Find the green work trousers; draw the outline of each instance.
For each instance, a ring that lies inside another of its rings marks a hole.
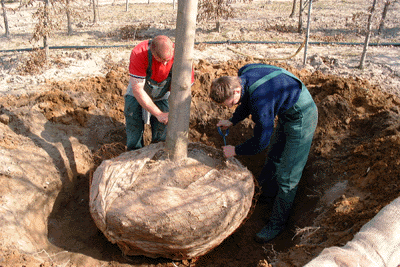
[[[134,150],[144,147],[143,135],[144,131],[144,122],[142,116],[142,108],[134,96],[126,95],[125,98],[125,103],[124,112],[126,124],[127,144],[127,151]],[[166,126],[158,121],[156,117],[152,116],[150,118],[150,122],[152,134],[152,143],[160,142],[161,141],[165,141],[166,137]],[[165,99],[154,102],[159,109],[164,112],[169,112],[169,108],[168,99]]]
[[[262,188],[264,198],[269,199],[273,202],[273,209],[271,214],[270,221],[278,228],[284,225],[288,219],[291,208],[293,204],[299,182],[305,165],[307,161],[314,133],[317,125],[318,117],[318,113],[317,108],[307,88],[303,84],[302,91],[296,104],[278,117],[278,123],[270,142],[267,159],[259,178],[259,182]]]

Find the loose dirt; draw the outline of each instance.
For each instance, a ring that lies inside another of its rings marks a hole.
[[[61,51],[54,52],[50,65],[32,75],[20,67],[28,64],[26,59],[38,57],[35,53],[6,52],[1,56],[3,77],[0,104],[0,175],[2,186],[0,190],[0,228],[0,266],[232,266],[302,266],[314,258],[326,247],[344,245],[367,222],[385,206],[400,195],[400,116],[398,47],[370,47],[371,52],[366,70],[356,70],[360,47],[336,46],[311,48],[307,65],[303,66],[299,57],[284,61],[257,60],[253,57],[240,55],[228,48],[233,48],[245,54],[266,58],[277,57],[293,54],[297,46],[275,44],[210,45],[198,44],[195,53],[195,83],[192,89],[192,97],[189,138],[191,142],[198,142],[219,149],[224,143],[215,126],[218,119],[229,118],[233,111],[216,105],[208,99],[209,85],[213,78],[223,75],[235,75],[240,67],[247,63],[262,62],[286,68],[304,81],[318,106],[319,120],[309,159],[305,168],[288,229],[272,242],[262,245],[255,243],[252,238],[264,225],[271,208],[255,201],[254,210],[245,223],[220,245],[205,255],[191,260],[179,261],[141,257],[124,257],[118,247],[108,241],[96,227],[89,213],[89,180],[94,169],[105,159],[116,156],[125,151],[125,134],[123,110],[123,96],[128,80],[127,65],[130,49]],[[201,40],[242,38],[251,39],[263,32],[264,41],[279,36],[283,41],[303,38],[292,31],[283,31],[281,27],[294,25],[286,22],[291,2],[274,2],[269,5],[258,1],[253,5],[236,5],[241,8],[240,16],[221,34],[213,33],[211,24],[202,24],[197,34]],[[351,21],[352,14],[365,9],[362,1],[345,15],[333,17],[335,2],[331,6],[315,3],[315,13],[325,11],[325,18],[316,16],[319,28],[312,33],[315,39],[339,38],[346,41],[363,39],[353,31],[330,31],[347,19]],[[254,125],[249,118],[230,129],[227,144],[238,145],[251,136]],[[164,23],[153,32],[166,34],[173,25],[171,7],[163,4],[152,4],[151,9],[171,13],[157,17]],[[257,177],[265,159],[265,152],[255,156],[236,157]],[[390,23],[398,23],[393,14],[389,23],[384,40],[399,41],[399,33]],[[142,12],[143,20],[148,19],[147,5],[141,5],[134,12]],[[98,39],[118,43],[119,37],[107,39],[102,35]],[[249,13],[255,15],[252,25],[245,20]],[[77,40],[91,40],[85,35],[77,34]],[[80,72],[85,63],[91,74]],[[280,17],[270,13],[285,10]],[[263,20],[259,14],[254,10],[265,11]],[[265,25],[270,25],[269,31],[265,31]],[[150,137],[146,133],[146,145]]]

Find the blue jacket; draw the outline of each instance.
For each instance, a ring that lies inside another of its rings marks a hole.
[[[264,64],[250,64],[244,66],[238,71],[238,75],[241,79],[242,91],[239,104],[230,120],[234,125],[251,115],[255,125],[253,137],[241,144],[235,147],[235,151],[237,155],[254,155],[259,153],[266,149],[269,143],[274,127],[274,121],[275,117],[283,113],[294,105],[298,99],[302,89],[302,84],[300,80],[292,77],[287,74],[283,73],[266,81],[254,89],[254,85],[250,90],[251,85],[272,72],[279,70],[286,71],[277,67]],[[248,66],[256,67],[245,71]]]

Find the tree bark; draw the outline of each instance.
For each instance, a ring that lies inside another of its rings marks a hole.
[[[307,26],[306,37],[306,41],[304,51],[303,65],[307,64],[306,63],[307,56],[307,52],[309,40],[310,27],[311,19],[312,1],[313,0],[309,0],[309,4],[308,19]]]
[[[198,0],[187,0],[185,1],[178,1],[178,6],[176,28],[175,53],[174,63],[172,71],[172,80],[170,102],[169,122],[167,128],[167,135],[166,144],[169,158],[176,161],[187,157],[188,138],[190,114],[191,94],[191,84],[194,44]]]
[[[72,35],[73,30],[72,29],[72,25],[70,9],[70,0],[67,0],[66,3],[67,7],[66,11],[67,21],[67,33],[68,35]]]
[[[44,23],[45,33],[43,37],[43,45],[45,53],[45,61],[47,61],[49,57],[49,51],[48,32],[49,32],[47,28],[49,27],[48,22],[49,20],[50,22],[49,13],[49,0],[45,0],[44,3],[45,3],[44,16]]]
[[[373,2],[368,19],[367,33],[366,36],[364,44],[363,52],[361,58],[359,68],[362,69],[363,69],[366,56],[369,44],[370,37],[371,35],[372,19],[376,4],[376,0],[373,0]]]
[[[378,30],[378,34],[381,34],[382,30],[383,30],[386,17],[388,10],[389,7],[392,2],[390,1],[392,0],[387,0],[385,3],[380,23]]]
[[[291,13],[289,17],[292,18],[293,18],[295,14],[296,4],[297,0],[293,0],[293,4]]]
[[[303,22],[302,21],[302,12],[303,0],[300,0],[299,16],[298,27],[298,33],[302,33]]]
[[[216,32],[220,33],[221,31],[221,24],[220,20],[217,20],[216,23]]]
[[[93,19],[93,23],[97,23],[98,19],[97,17],[97,13],[96,6],[97,6],[96,4],[96,0],[92,0],[93,8],[93,15],[94,15]]]
[[[9,26],[8,22],[6,9],[5,4],[5,0],[1,0],[2,10],[3,10],[3,14],[5,29],[5,37],[9,37],[10,33],[9,30]]]

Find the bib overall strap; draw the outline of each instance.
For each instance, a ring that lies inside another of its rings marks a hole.
[[[151,39],[148,43],[148,67],[146,71],[146,79],[151,79],[152,71],[152,55],[150,47],[151,47]]]
[[[304,85],[300,79],[291,73],[287,71],[286,70],[275,66],[257,65],[251,65],[246,68],[242,71],[242,75],[243,74],[249,70],[257,68],[265,68],[276,69],[276,70],[254,82],[249,88],[249,93],[252,94],[256,88],[273,78],[283,73],[295,79],[301,83],[303,88]]]
[[[251,66],[247,66],[242,72],[242,74],[243,74],[249,70],[257,68],[268,68],[280,70],[281,68],[275,66],[269,65],[249,65]]]
[[[150,47],[151,47],[151,40],[149,40],[148,47],[149,45],[148,50],[148,67],[146,71],[146,78],[147,80],[151,80],[152,72],[152,55]],[[169,73],[168,77],[172,77],[172,67]]]
[[[277,76],[281,74],[283,72],[279,70],[277,70],[263,77],[252,84],[249,88],[249,93],[252,94],[256,88],[257,88],[264,83]]]

